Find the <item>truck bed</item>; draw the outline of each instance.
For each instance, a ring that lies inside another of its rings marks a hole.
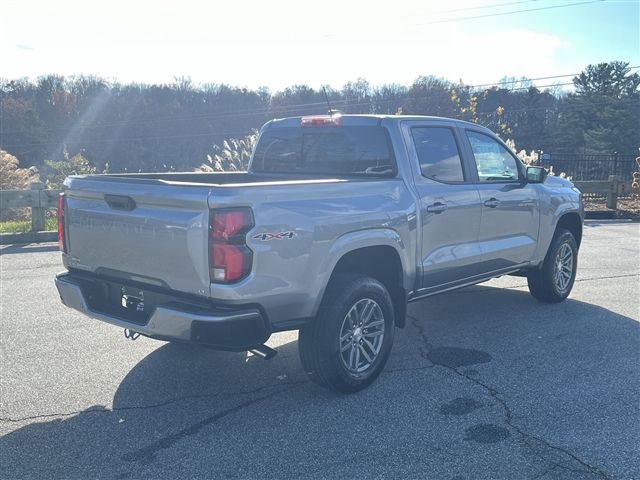
[[[335,185],[352,181],[363,183],[379,180],[376,176],[356,179],[342,179],[304,175],[274,175],[239,172],[235,173],[157,173],[72,176],[66,182],[65,203],[66,266],[72,269],[130,282],[140,282],[171,290],[204,297],[210,297],[210,276],[208,263],[209,223],[209,210],[229,195],[241,195],[240,203],[252,204],[266,195],[284,195],[289,198],[311,194],[311,188],[297,189],[293,186],[328,184]],[[249,192],[262,187],[265,192]]]

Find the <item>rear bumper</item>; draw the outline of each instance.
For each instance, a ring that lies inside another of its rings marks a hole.
[[[190,302],[178,297],[167,302],[167,295],[163,295],[163,302],[151,307],[151,313],[141,318],[127,318],[127,311],[118,305],[106,304],[109,294],[101,298],[100,292],[110,283],[65,273],[56,276],[55,283],[63,304],[68,307],[80,311],[88,316],[141,334],[155,339],[199,344],[223,350],[238,351],[248,350],[265,342],[271,333],[268,321],[257,307],[253,307],[228,309],[201,302]]]

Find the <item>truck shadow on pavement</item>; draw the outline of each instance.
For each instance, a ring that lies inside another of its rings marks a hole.
[[[369,389],[354,395],[344,396],[327,392],[308,382],[298,360],[297,342],[286,337],[274,360],[170,344],[158,348],[132,368],[115,393],[112,409],[99,405],[57,416],[52,411],[27,419],[3,419],[3,423],[14,423],[18,428],[0,439],[0,478],[70,478],[247,477],[294,477],[397,476],[444,478],[523,478],[554,471],[574,474],[573,478],[603,478],[609,469],[619,468],[613,475],[632,477],[638,473],[634,463],[634,431],[638,421],[638,321],[603,308],[571,299],[559,305],[540,305],[522,291],[479,286],[411,304],[407,329],[398,331],[392,356],[382,377]],[[366,449],[353,448],[368,434]]]

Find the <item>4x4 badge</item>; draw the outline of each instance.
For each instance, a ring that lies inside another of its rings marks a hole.
[[[292,231],[285,231],[287,232],[271,233],[264,233],[255,235],[251,238],[258,240],[265,241],[274,240],[291,239],[296,236],[296,233]]]

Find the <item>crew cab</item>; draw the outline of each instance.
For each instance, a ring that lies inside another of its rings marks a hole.
[[[547,175],[543,167],[526,167],[498,136],[480,125],[444,118],[417,116],[331,115],[286,118],[269,121],[262,127],[247,173],[158,173],[69,176],[59,203],[59,236],[65,270],[54,279],[64,305],[94,318],[126,329],[128,336],[142,335],[165,341],[185,342],[231,351],[251,351],[268,358],[275,352],[264,344],[275,331],[299,330],[300,359],[307,375],[318,384],[344,393],[366,388],[381,373],[391,351],[395,329],[404,327],[407,303],[503,275],[526,276],[531,294],[543,302],[560,302],[569,295],[575,278],[584,214],[580,192],[568,180]]]

